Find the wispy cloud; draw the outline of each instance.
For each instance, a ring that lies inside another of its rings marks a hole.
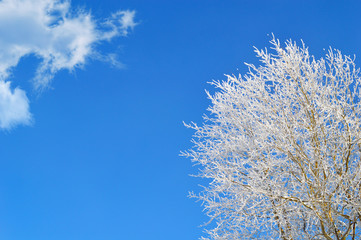
[[[92,15],[84,9],[76,11],[72,9],[69,1],[51,0],[1,0],[0,5],[0,128],[10,128],[19,124],[29,124],[31,117],[29,110],[29,101],[24,91],[19,88],[11,90],[10,83],[7,79],[13,68],[17,66],[20,59],[26,55],[33,54],[42,60],[36,71],[33,81],[35,89],[42,89],[46,88],[57,72],[63,69],[72,70],[77,67],[84,65],[89,57],[96,52],[95,45],[102,41],[108,41],[119,36],[126,36],[131,29],[136,25],[134,21],[135,11],[118,11],[112,14],[106,20],[94,19]],[[114,55],[111,59],[116,59]]]

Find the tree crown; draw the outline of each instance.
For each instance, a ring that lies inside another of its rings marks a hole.
[[[249,71],[244,77],[228,75],[226,81],[216,81],[212,83],[219,91],[212,95],[207,93],[212,103],[208,109],[211,114],[204,117],[205,122],[201,127],[193,123],[187,126],[195,130],[194,147],[183,154],[201,166],[199,176],[210,179],[210,184],[200,193],[193,196],[203,201],[207,214],[215,223],[215,228],[206,230],[210,239],[355,239],[360,232],[361,212],[360,188],[361,184],[360,153],[360,143],[361,106],[359,94],[361,83],[359,72],[352,58],[342,55],[340,51],[330,49],[324,58],[317,60],[309,54],[307,47],[302,43],[301,47],[288,40],[283,48],[274,37],[271,41],[272,51],[254,49],[262,64],[257,67],[248,63]]]

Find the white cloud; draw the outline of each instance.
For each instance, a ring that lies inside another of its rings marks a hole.
[[[114,37],[120,35],[127,35],[129,29],[132,29],[138,24],[134,22],[135,12],[136,11],[119,11],[117,12],[112,14],[110,18],[107,19],[104,23],[104,25],[110,28],[111,30],[102,34],[101,38],[107,40],[109,40]]]
[[[7,129],[19,124],[31,124],[31,115],[29,111],[29,106],[28,99],[24,91],[18,88],[16,88],[13,92],[10,88],[10,82],[0,81],[0,128]]]
[[[7,128],[15,125],[19,123],[28,123],[30,114],[27,99],[23,90],[16,89],[11,93],[9,82],[5,82],[11,71],[18,63],[21,58],[29,54],[33,54],[42,60],[36,71],[33,81],[35,89],[41,89],[46,88],[56,72],[63,69],[72,70],[77,67],[84,65],[87,59],[95,53],[94,47],[96,43],[106,40],[108,41],[117,36],[126,36],[129,30],[135,27],[134,17],[135,11],[117,11],[104,21],[94,20],[91,14],[83,10],[74,11],[71,7],[69,1],[53,0],[2,0],[0,3],[0,85],[3,89],[0,94],[11,94],[8,95],[0,96],[0,115],[0,128]],[[13,99],[17,98],[22,101],[13,101],[12,104],[19,104],[23,107],[25,102],[27,107],[17,108],[25,111],[23,115],[19,114],[14,123],[2,124],[4,119],[2,115],[6,115],[5,111],[10,109],[5,107],[7,96],[12,96]],[[22,122],[20,116],[24,118]]]

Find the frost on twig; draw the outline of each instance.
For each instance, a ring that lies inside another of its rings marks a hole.
[[[361,170],[360,166],[361,146],[361,106],[359,93],[361,85],[361,80],[352,58],[342,55],[340,51],[330,49],[326,57],[318,60],[311,56],[303,42],[301,47],[289,40],[283,49],[277,39],[272,38],[272,54],[264,50],[254,49],[262,65],[257,67],[248,63],[249,73],[242,77],[228,75],[226,81],[211,83],[219,90],[213,95],[208,94],[212,103],[209,116],[201,127],[194,124],[186,125],[195,130],[194,147],[183,154],[199,165],[200,171],[199,176],[207,178],[211,181],[196,197],[202,201],[208,216],[213,220],[206,231],[211,239],[358,239],[361,232]]]

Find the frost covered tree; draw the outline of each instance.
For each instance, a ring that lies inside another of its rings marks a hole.
[[[311,56],[303,43],[301,47],[289,40],[283,48],[277,39],[272,39],[272,54],[264,50],[254,50],[261,61],[260,66],[248,64],[249,72],[243,77],[230,75],[226,81],[216,81],[212,83],[218,90],[214,95],[207,93],[212,103],[209,108],[210,114],[204,117],[205,122],[201,127],[193,123],[187,126],[195,130],[194,147],[183,154],[199,165],[199,176],[211,180],[201,193],[192,195],[202,201],[207,214],[213,222],[206,230],[208,239],[323,239],[332,240],[361,239],[361,105],[360,98],[361,78],[352,58],[342,55],[340,51],[330,49],[325,57],[318,60]]]

